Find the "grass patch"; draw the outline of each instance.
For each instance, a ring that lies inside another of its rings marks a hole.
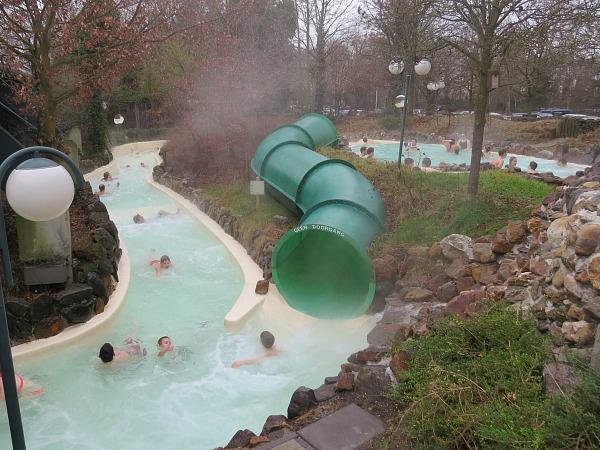
[[[506,225],[509,220],[526,220],[534,207],[538,205],[547,194],[554,191],[555,187],[499,170],[481,172],[480,177],[480,186],[477,198],[473,199],[468,196],[468,174],[438,173],[428,173],[417,171],[399,173],[395,163],[376,163],[350,156],[345,152],[327,148],[321,150],[324,155],[332,158],[345,159],[351,163],[367,178],[372,182],[382,195],[387,209],[387,233],[377,238],[371,251],[375,256],[386,252],[399,243],[428,246],[448,235],[456,233],[476,238],[486,234],[492,234]]]
[[[456,449],[462,448],[521,449],[598,448],[599,441],[600,383],[598,375],[587,372],[583,385],[572,395],[558,399],[546,397],[543,393],[542,370],[551,347],[550,336],[540,334],[533,319],[525,314],[512,312],[502,304],[488,304],[486,313],[468,321],[449,318],[435,323],[432,331],[423,338],[405,342],[394,350],[409,352],[410,358],[408,370],[398,374],[398,382],[391,395],[405,408],[399,419],[403,433],[418,443],[415,448]]]

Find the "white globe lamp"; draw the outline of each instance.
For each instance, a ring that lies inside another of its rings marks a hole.
[[[404,62],[400,61],[399,62],[395,61],[391,61],[388,67],[389,71],[394,75],[398,75],[404,71]]]
[[[414,69],[416,74],[419,75],[427,75],[430,71],[432,66],[431,61],[428,57],[423,57],[421,61],[416,64]]]
[[[15,212],[24,218],[33,221],[47,221],[57,218],[67,211],[74,199],[74,189],[73,180],[69,172],[61,165],[50,159],[38,157],[27,160],[18,165],[10,174],[6,183],[6,194],[8,202]]]

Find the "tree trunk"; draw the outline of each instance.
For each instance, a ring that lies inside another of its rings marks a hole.
[[[325,75],[326,67],[324,44],[324,37],[317,36],[317,44],[315,54],[315,88],[314,103],[313,107],[315,112],[320,113],[322,112],[324,106],[324,102],[326,87]]]
[[[480,76],[475,97],[474,110],[474,123],[470,172],[468,188],[468,192],[471,197],[475,197],[478,192],[480,166],[483,144],[488,99],[489,95],[487,84],[488,73],[489,71],[487,61],[482,59],[481,67],[479,72]],[[484,64],[486,68],[483,68]]]

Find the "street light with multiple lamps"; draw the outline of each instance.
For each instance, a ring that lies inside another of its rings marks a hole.
[[[404,82],[404,95],[400,95],[396,97],[395,106],[399,108],[403,108],[402,117],[402,122],[400,140],[398,162],[398,168],[401,168],[401,162],[403,146],[404,134],[408,104],[408,97],[411,78],[411,74],[406,74]],[[414,70],[417,75],[426,75],[430,72],[432,64],[431,63],[431,58],[425,57],[414,66]],[[394,75],[400,75],[404,70],[405,66],[404,62],[400,61],[392,60],[389,65],[388,70]]]
[[[439,90],[443,89],[445,86],[445,82],[443,81],[438,81],[436,82],[432,82],[427,85],[427,89],[430,91],[434,92],[435,98],[434,109],[434,113],[436,116],[436,133],[439,127],[439,117],[437,109],[438,109],[438,96]]]
[[[73,177],[80,189],[84,184],[83,176],[73,161],[63,153],[55,149],[39,146],[22,149],[12,154],[0,164],[0,188],[5,190],[8,202],[15,212],[25,219],[36,221],[47,221],[57,218],[67,211],[74,197]],[[0,366],[13,449],[25,450],[25,443],[18,398],[6,312],[3,293],[0,285]],[[11,288],[14,284],[12,276],[7,236],[2,205],[0,201],[0,257],[7,286]],[[53,160],[41,157],[41,154],[48,154],[65,162],[71,173],[62,166]]]

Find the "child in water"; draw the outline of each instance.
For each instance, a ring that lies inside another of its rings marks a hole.
[[[255,363],[262,359],[278,355],[278,351],[274,345],[275,339],[272,333],[267,331],[263,331],[260,336],[260,340],[265,350],[261,354],[254,358],[243,360],[238,360],[233,363],[231,367],[235,368],[239,367],[243,365],[250,365]]]

